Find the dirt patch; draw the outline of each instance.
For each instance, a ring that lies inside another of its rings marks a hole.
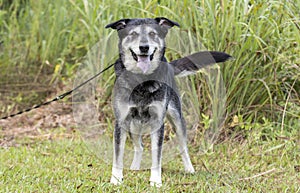
[[[68,102],[55,102],[48,105],[34,110],[30,112],[26,113],[4,120],[0,120],[0,147],[18,146],[23,143],[37,139],[50,139],[64,137],[73,137],[76,126],[76,123],[73,118],[72,104]]]

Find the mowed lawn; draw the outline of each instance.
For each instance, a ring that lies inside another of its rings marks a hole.
[[[300,192],[300,158],[299,139],[281,139],[263,142],[246,140],[242,142],[233,141],[229,141],[216,145],[209,153],[203,154],[195,147],[190,147],[191,158],[197,172],[192,175],[184,173],[182,164],[179,156],[175,159],[163,165],[163,185],[159,190],[149,186],[150,170],[134,171],[124,170],[124,184],[120,186],[114,186],[109,183],[111,171],[111,164],[97,157],[89,151],[85,143],[78,136],[71,139],[38,140],[16,147],[0,148],[0,192]]]

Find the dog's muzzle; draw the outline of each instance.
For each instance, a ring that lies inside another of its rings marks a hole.
[[[146,73],[149,69],[155,53],[156,51],[156,47],[155,49],[151,55],[144,54],[138,55],[131,49],[130,50],[131,53],[134,60],[137,61],[137,66],[144,72],[142,73]]]

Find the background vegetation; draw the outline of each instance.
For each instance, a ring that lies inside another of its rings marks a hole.
[[[300,182],[299,171],[292,168],[298,168],[299,164],[294,161],[299,160],[300,120],[300,23],[299,0],[294,1],[282,0],[266,1],[260,0],[256,1],[202,0],[195,1],[189,0],[176,1],[144,0],[135,1],[131,0],[118,1],[102,0],[45,0],[41,1],[25,0],[0,0],[0,112],[3,116],[40,102],[57,91],[71,86],[78,66],[83,60],[89,49],[97,43],[101,38],[110,32],[104,29],[105,25],[120,18],[164,16],[180,23],[182,30],[189,31],[209,50],[224,51],[234,56],[235,60],[220,66],[227,94],[226,109],[226,118],[220,142],[229,140],[233,149],[224,151],[221,146],[216,149],[217,154],[228,151],[231,156],[245,156],[240,161],[237,157],[227,164],[235,164],[247,172],[236,174],[250,176],[253,172],[258,173],[262,170],[273,172],[272,168],[282,168],[276,172],[284,173],[284,182],[276,179],[270,183],[267,189],[263,189],[262,184],[269,184],[263,179],[247,183],[249,179],[233,177],[228,170],[220,176],[213,172],[209,176],[202,173],[190,180],[194,182],[209,179],[207,184],[202,184],[203,190],[218,191],[210,186],[216,179],[223,190],[255,190],[260,191],[274,188],[273,184],[283,183],[287,182],[290,186],[282,186],[277,189],[299,191],[295,185]],[[211,109],[207,102],[211,99],[205,94],[205,82],[201,73],[191,78],[197,92],[200,102],[195,102],[195,107],[199,108],[203,113],[201,128],[205,128],[205,120]],[[22,149],[4,153],[8,160],[15,157]],[[218,171],[220,167],[216,161],[210,164],[208,171]],[[185,185],[192,188],[193,184],[186,182],[177,181],[183,191]],[[108,73],[102,80],[110,80],[104,85],[113,85],[113,80]],[[259,155],[260,159],[253,159],[250,165],[244,165],[253,155]],[[110,102],[109,97],[100,102],[110,108]],[[261,167],[254,167],[255,163],[265,163],[272,162]],[[281,160],[274,161],[270,156],[281,156]],[[238,152],[249,151],[254,154],[242,155]],[[205,168],[201,162],[194,158],[201,169]],[[226,180],[232,177],[238,181],[230,183]],[[247,143],[238,148],[233,146],[237,143]],[[41,146],[32,148],[33,154]],[[7,177],[1,182],[7,183]],[[246,182],[241,185],[239,179]],[[286,170],[290,176],[286,177]],[[239,172],[235,167],[234,172]]]
[[[104,35],[108,33],[103,27],[107,24],[123,17],[147,17],[164,16],[180,22],[183,30],[192,31],[199,41],[209,50],[225,51],[235,57],[235,61],[221,66],[228,97],[227,102],[227,123],[236,115],[243,127],[253,124],[270,122],[271,126],[282,133],[284,129],[291,131],[299,122],[299,92],[300,88],[299,75],[299,43],[300,39],[299,14],[299,1],[273,1],[269,2],[259,1],[190,1],[186,0],[178,2],[168,1],[127,1],[123,3],[107,1],[87,1],[83,0],[45,1],[34,2],[27,0],[19,1],[1,1],[0,23],[1,53],[1,110],[2,114],[31,105],[37,101],[42,100],[62,82],[71,79],[76,69],[77,65],[90,48]]]

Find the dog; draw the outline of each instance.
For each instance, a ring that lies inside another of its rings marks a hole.
[[[179,27],[179,23],[163,17],[152,18],[122,19],[107,25],[106,28],[117,30],[119,39],[119,58],[114,64],[114,68],[116,77],[113,100],[113,108],[116,120],[115,124],[113,144],[114,146],[112,174],[110,182],[115,185],[121,184],[123,180],[123,159],[125,143],[128,134],[132,141],[134,146],[134,157],[130,169],[135,170],[139,170],[143,153],[142,134],[151,133],[151,151],[152,163],[150,179],[150,185],[158,187],[162,186],[161,173],[161,169],[162,149],[164,137],[164,120],[166,116],[174,127],[179,144],[184,167],[187,173],[194,173],[195,171],[190,159],[187,146],[187,135],[185,122],[181,110],[181,103],[178,91],[175,82],[175,76],[182,76],[197,72],[199,69],[208,65],[228,60],[231,56],[222,52],[199,52],[168,63],[164,55],[166,47],[165,43],[165,39],[169,29],[175,26]]]

